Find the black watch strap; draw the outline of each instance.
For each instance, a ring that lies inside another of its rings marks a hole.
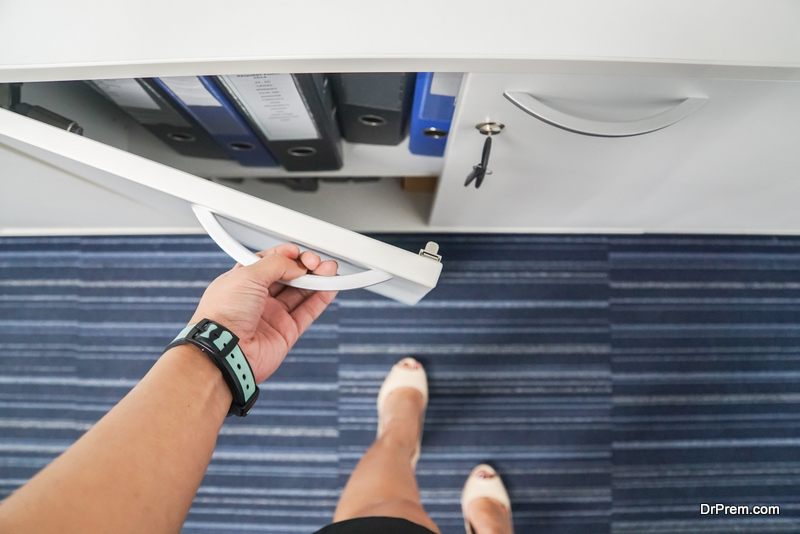
[[[239,338],[222,325],[209,319],[204,319],[196,324],[187,326],[166,348],[164,352],[176,346],[187,344],[195,345],[208,355],[222,373],[224,378],[232,393],[233,400],[228,415],[245,416],[250,412],[259,395],[260,390],[256,385],[253,373],[248,361],[238,345]]]

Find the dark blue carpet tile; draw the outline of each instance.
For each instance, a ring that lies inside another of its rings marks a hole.
[[[429,377],[430,401],[426,417],[422,453],[417,472],[423,503],[444,534],[463,533],[460,495],[466,476],[477,463],[489,461],[502,473],[514,503],[514,518],[518,532],[608,532],[610,515],[610,396],[611,386],[608,311],[607,248],[603,237],[469,236],[431,236],[441,247],[445,267],[438,287],[413,309],[360,290],[339,296],[341,345],[340,384],[340,458],[344,480],[374,438],[377,424],[376,395],[387,372],[401,357],[412,356],[424,363]],[[378,237],[408,250],[419,249],[420,237],[383,235]]]
[[[5,496],[65,449],[127,393],[149,369],[172,338],[186,324],[206,286],[234,263],[207,238],[194,236],[173,237],[114,237],[0,240],[0,355],[0,491]],[[223,426],[215,453],[186,523],[185,532],[270,526],[270,532],[312,532],[330,521],[339,491],[337,446],[338,350],[336,306],[332,307],[306,334],[272,380],[264,386],[261,400],[246,421],[230,417]]]
[[[800,531],[798,496],[800,489],[800,284],[800,239],[794,238],[671,236],[610,239],[613,396],[613,533],[779,533]],[[780,505],[780,515],[701,515],[700,503],[734,505]]]
[[[229,417],[222,429],[212,461],[188,516],[184,533],[238,530],[281,533],[314,532],[331,521],[340,490],[337,447],[339,434],[337,417],[338,385],[338,364],[337,307],[334,303],[299,341],[276,373],[262,385],[259,401],[246,419]]]
[[[431,395],[418,474],[424,505],[446,534],[462,533],[459,495],[468,471],[483,460],[497,466],[510,490],[518,533],[800,532],[796,496],[800,487],[800,385],[800,239],[779,237],[467,235],[388,235],[376,236],[416,252],[428,238],[440,243],[446,267],[438,287],[413,309],[363,291],[345,292],[294,348],[279,371],[263,386],[262,399],[247,420],[228,419],[183,532],[235,531],[281,533],[310,532],[329,522],[345,479],[376,433],[376,393],[389,367],[406,354],[418,358],[428,369]],[[205,236],[0,238],[0,496],[7,495],[64,450],[134,386],[189,317],[206,285],[233,263]],[[780,504],[780,516],[700,515],[700,504]]]

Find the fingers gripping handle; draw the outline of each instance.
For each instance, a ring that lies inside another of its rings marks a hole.
[[[362,288],[378,284],[392,279],[391,275],[382,271],[372,269],[358,273],[347,275],[330,277],[315,275],[304,275],[289,281],[279,280],[280,283],[294,287],[303,289],[327,291],[335,291]],[[206,208],[193,204],[192,208],[198,220],[212,239],[224,251],[241,265],[249,265],[257,261],[261,258],[248,249],[231,236],[220,224],[215,214]]]

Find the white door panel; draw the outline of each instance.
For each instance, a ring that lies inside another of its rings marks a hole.
[[[64,233],[131,233],[132,228],[142,233],[165,232],[181,233],[202,231],[197,221],[176,216],[151,207],[104,188],[79,176],[10,148],[0,146],[0,233],[14,235],[25,234],[52,235]]]
[[[225,227],[232,236],[247,245],[264,248],[264,244],[289,241],[336,259],[341,263],[344,275],[330,281],[329,289],[334,289],[355,271],[371,270],[388,275],[389,280],[369,287],[372,291],[409,304],[414,304],[436,285],[442,266],[440,262],[398,248],[180,171],[0,109],[0,142],[11,148],[81,177],[108,190],[181,219],[194,218],[193,205],[205,208],[227,220]],[[308,283],[319,284],[313,275],[305,275]],[[291,284],[301,287],[304,282],[299,279]],[[254,238],[259,232],[271,236]],[[80,199],[70,198],[71,202],[81,203]],[[92,205],[84,205],[85,209],[92,209]]]
[[[800,232],[800,210],[795,209],[800,187],[800,83],[681,78],[550,75],[471,74],[465,77],[447,149],[446,161],[430,221],[433,226],[504,228],[582,231]],[[506,125],[493,140],[487,175],[480,189],[462,185],[473,166],[478,163],[485,138],[474,126],[489,121]],[[528,95],[545,107],[529,114],[503,94]],[[621,134],[640,134],[629,137],[597,137]]]

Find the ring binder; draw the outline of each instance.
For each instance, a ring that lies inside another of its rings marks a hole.
[[[192,118],[187,114],[156,84],[146,79],[112,79],[85,81],[92,87],[105,97],[113,102],[151,133],[182,155],[193,157],[216,159],[230,159],[230,157],[204,129]]]
[[[335,117],[336,111],[325,74],[263,74],[220,76],[216,78],[222,88],[255,131],[278,162],[288,171],[312,171],[337,170],[342,167],[341,138]]]
[[[337,116],[343,137],[349,142],[382,145],[399,145],[407,135],[416,77],[416,73],[342,73],[330,75],[334,93],[338,107]]]
[[[417,77],[411,117],[409,147],[410,152],[420,155],[443,157],[455,107],[455,101],[463,74],[459,73],[419,73]]]
[[[279,164],[265,146],[215,83],[211,77],[186,76],[182,77],[154,78],[153,80],[166,92],[214,138],[233,159],[243,166],[275,167]]]

